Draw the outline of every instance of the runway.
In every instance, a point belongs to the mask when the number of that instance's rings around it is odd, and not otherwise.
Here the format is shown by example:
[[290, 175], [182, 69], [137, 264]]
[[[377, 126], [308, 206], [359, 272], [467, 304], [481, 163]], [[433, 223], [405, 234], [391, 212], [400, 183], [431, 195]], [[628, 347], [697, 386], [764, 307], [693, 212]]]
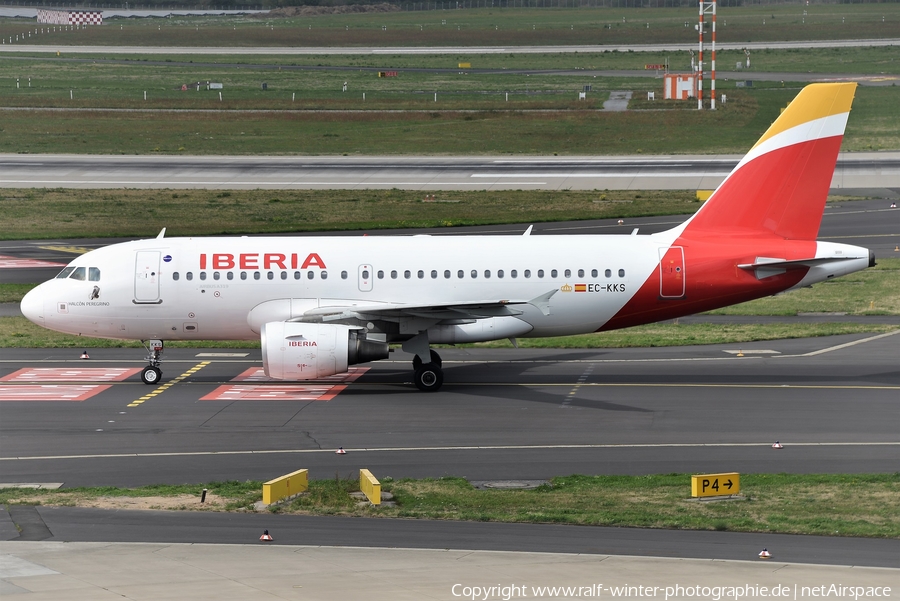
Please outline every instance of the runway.
[[[715, 189], [740, 160], [740, 155], [707, 156], [539, 157], [285, 157], [26, 155], [0, 154], [0, 187], [19, 188], [41, 187], [179, 189], [337, 189], [486, 190], [530, 189], [575, 190]], [[832, 190], [900, 188], [900, 152], [867, 152], [863, 153], [842, 153], [839, 157], [831, 185]]]
[[[695, 49], [697, 44], [678, 43], [610, 45], [484, 46], [479, 47], [463, 46], [415, 47], [410, 46], [392, 47], [265, 47], [121, 46], [57, 45], [50, 43], [45, 45], [37, 44], [9, 44], [1, 48], [2, 52], [28, 53], [58, 51], [64, 54], [216, 55], [379, 55], [438, 54], [456, 55], [491, 54], [546, 54], [569, 53], [632, 52], [658, 52], [662, 51], [685, 52]], [[785, 41], [718, 43], [718, 50], [742, 50], [825, 48], [880, 47], [899, 45], [900, 40], [893, 38], [879, 39], [795, 41]]]

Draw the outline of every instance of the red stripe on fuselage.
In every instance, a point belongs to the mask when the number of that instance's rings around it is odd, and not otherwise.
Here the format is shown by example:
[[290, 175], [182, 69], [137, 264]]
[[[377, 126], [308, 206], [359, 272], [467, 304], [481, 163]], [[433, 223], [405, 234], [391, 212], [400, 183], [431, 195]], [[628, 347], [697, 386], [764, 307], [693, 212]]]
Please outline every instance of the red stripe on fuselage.
[[658, 266], [623, 308], [598, 331], [603, 331], [650, 323], [692, 314], [775, 294], [796, 285], [806, 274], [808, 269], [793, 269], [781, 274], [758, 280], [754, 271], [742, 269], [737, 265], [754, 263], [758, 257], [780, 258], [789, 260], [813, 257], [816, 251], [816, 241], [788, 241], [770, 236], [766, 237], [720, 237], [697, 240], [681, 237], [672, 246], [683, 246], [685, 258], [684, 271], [685, 295], [678, 299], [661, 298], [660, 293], [660, 272]]

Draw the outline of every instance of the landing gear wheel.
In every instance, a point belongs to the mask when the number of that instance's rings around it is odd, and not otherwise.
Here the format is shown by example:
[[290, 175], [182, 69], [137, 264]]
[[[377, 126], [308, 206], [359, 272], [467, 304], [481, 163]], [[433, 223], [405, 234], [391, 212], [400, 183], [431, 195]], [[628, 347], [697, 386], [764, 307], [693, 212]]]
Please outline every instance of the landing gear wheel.
[[[431, 363], [435, 365], [439, 368], [443, 367], [442, 366], [442, 360], [439, 354], [435, 350], [430, 350], [430, 355]], [[421, 360], [416, 354], [413, 359], [413, 363], [414, 369], [418, 370], [423, 365]]]
[[433, 362], [419, 366], [415, 371], [414, 379], [416, 387], [421, 391], [426, 392], [434, 392], [440, 389], [443, 383], [443, 373], [441, 367]]
[[157, 367], [151, 366], [147, 366], [142, 370], [141, 374], [141, 378], [144, 383], [150, 385], [156, 384], [160, 381], [162, 374], [161, 370]]

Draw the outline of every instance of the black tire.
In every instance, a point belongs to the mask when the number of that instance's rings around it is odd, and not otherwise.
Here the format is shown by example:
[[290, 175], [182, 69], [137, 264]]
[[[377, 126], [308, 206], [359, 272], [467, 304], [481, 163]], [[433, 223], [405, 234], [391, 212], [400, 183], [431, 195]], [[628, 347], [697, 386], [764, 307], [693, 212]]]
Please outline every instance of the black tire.
[[414, 378], [416, 387], [421, 391], [426, 392], [435, 392], [440, 389], [443, 383], [443, 373], [441, 367], [433, 363], [429, 363], [421, 366], [415, 370]]
[[[430, 348], [430, 355], [431, 363], [435, 364], [438, 368], [442, 367], [442, 360], [439, 354], [434, 350]], [[413, 359], [413, 363], [414, 369], [418, 370], [423, 365], [421, 360], [416, 354]]]
[[141, 374], [141, 378], [144, 383], [150, 385], [158, 384], [160, 382], [162, 374], [161, 370], [158, 367], [148, 366], [142, 370]]

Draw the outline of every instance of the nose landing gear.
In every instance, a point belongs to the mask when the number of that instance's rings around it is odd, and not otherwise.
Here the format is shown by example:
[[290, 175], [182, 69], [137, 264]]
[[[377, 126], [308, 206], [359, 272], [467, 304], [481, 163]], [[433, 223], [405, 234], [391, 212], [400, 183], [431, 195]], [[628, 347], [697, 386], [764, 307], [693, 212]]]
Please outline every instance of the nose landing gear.
[[150, 364], [141, 371], [141, 378], [144, 383], [150, 385], [156, 384], [161, 380], [162, 372], [160, 368], [162, 354], [164, 345], [162, 340], [141, 341], [148, 351], [148, 355], [146, 359]]

